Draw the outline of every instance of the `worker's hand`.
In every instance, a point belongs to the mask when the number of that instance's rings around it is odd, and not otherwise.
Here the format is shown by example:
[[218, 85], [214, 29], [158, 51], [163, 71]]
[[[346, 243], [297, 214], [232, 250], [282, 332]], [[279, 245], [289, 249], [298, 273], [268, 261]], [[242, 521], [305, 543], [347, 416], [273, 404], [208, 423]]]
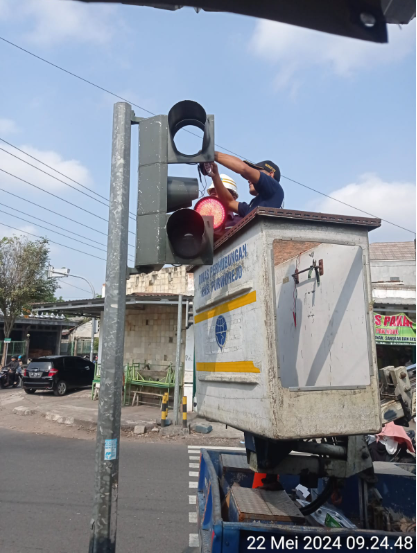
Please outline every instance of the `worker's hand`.
[[219, 175], [219, 173], [218, 166], [216, 162], [213, 162], [211, 163], [212, 175]]
[[207, 174], [209, 176], [212, 178], [216, 175], [218, 176], [219, 175], [218, 168], [217, 164], [214, 162], [204, 163], [204, 167]]

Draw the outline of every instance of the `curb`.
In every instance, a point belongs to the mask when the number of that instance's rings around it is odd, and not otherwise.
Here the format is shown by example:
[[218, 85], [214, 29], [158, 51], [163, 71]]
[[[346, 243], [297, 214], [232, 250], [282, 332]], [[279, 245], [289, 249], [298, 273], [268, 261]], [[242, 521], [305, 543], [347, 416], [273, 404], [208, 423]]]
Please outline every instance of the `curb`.
[[[69, 416], [64, 416], [58, 413], [51, 411], [42, 414], [46, 420], [59, 423], [57, 424], [65, 424], [69, 426], [79, 426], [89, 430], [95, 430], [97, 427], [97, 421], [90, 419], [86, 419]], [[148, 433], [157, 426], [154, 422], [121, 420], [121, 430], [127, 432], [133, 432], [135, 427], [142, 423]], [[23, 414], [33, 414], [33, 412]]]

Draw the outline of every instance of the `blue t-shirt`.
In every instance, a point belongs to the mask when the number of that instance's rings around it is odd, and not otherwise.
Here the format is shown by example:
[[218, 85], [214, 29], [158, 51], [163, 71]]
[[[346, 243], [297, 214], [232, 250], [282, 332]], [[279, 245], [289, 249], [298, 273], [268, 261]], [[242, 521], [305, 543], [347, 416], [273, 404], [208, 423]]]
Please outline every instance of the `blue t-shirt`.
[[254, 209], [259, 206], [264, 207], [277, 208], [281, 208], [284, 197], [284, 192], [278, 181], [263, 172], [260, 172], [260, 177], [258, 183], [254, 185], [254, 186], [258, 193], [249, 204], [242, 202], [238, 202], [238, 212], [241, 217], [244, 217]]

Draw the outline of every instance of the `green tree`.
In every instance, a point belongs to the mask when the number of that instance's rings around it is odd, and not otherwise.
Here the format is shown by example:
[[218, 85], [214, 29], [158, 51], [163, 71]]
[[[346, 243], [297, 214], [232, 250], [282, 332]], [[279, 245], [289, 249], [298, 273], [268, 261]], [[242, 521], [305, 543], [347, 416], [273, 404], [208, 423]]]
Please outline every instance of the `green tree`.
[[[9, 337], [16, 320], [22, 312], [30, 311], [32, 303], [48, 301], [53, 297], [58, 284], [56, 279], [47, 279], [46, 275], [49, 262], [48, 240], [44, 239], [33, 241], [20, 237], [13, 236], [0, 239], [0, 309], [3, 313], [5, 338]], [[5, 350], [3, 354], [2, 364], [5, 364]]]

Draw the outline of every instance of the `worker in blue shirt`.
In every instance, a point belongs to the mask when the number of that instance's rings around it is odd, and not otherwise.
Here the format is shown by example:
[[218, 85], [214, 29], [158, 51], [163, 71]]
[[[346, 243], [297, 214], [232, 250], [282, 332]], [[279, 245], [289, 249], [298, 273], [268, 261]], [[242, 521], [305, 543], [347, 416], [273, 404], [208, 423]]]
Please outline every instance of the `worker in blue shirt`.
[[215, 161], [226, 167], [230, 170], [241, 175], [245, 179], [249, 181], [249, 193], [254, 196], [251, 202], [248, 204], [244, 202], [237, 202], [229, 191], [224, 185], [220, 178], [217, 165], [213, 163], [211, 169], [211, 175], [216, 191], [219, 198], [228, 209], [244, 217], [254, 209], [258, 207], [281, 208], [284, 197], [284, 192], [280, 184], [280, 171], [277, 165], [271, 161], [267, 160], [254, 164], [247, 161], [243, 161], [237, 157], [219, 152], [215, 152]]

